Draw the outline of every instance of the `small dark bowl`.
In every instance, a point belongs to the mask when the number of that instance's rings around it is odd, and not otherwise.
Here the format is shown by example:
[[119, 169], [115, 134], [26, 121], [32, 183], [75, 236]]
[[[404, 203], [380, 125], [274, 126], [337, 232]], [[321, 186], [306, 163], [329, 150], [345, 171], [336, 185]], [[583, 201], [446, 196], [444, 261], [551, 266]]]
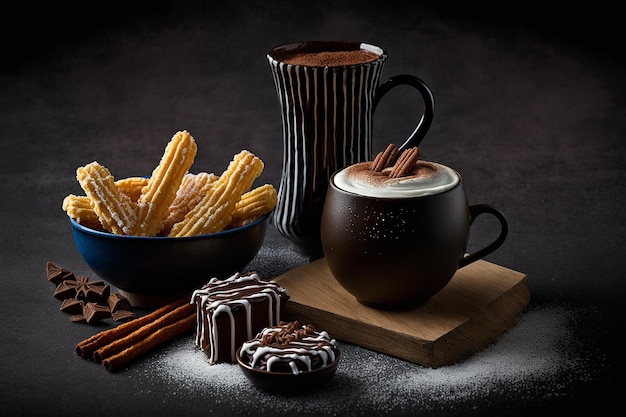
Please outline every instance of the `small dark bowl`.
[[150, 296], [171, 296], [177, 294], [189, 294], [209, 281], [212, 277], [225, 278], [241, 270], [257, 255], [264, 241], [269, 213], [247, 225], [217, 233], [185, 237], [149, 237], [117, 235], [88, 228], [70, 219], [74, 241], [82, 257], [95, 273], [110, 284], [125, 292]]
[[252, 367], [241, 358], [241, 348], [236, 351], [236, 358], [239, 365], [245, 376], [254, 386], [265, 391], [277, 393], [292, 394], [306, 394], [319, 388], [324, 383], [328, 381], [335, 373], [339, 364], [340, 354], [338, 351], [334, 361], [328, 365], [311, 371], [297, 374], [282, 372], [278, 372], [268, 371]]

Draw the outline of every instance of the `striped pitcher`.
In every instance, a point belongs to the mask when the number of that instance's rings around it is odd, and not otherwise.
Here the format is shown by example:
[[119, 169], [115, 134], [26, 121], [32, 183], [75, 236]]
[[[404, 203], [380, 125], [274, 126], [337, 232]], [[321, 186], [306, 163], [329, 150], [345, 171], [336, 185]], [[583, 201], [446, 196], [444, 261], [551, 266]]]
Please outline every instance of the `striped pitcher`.
[[400, 146], [400, 150], [420, 143], [431, 124], [434, 110], [434, 98], [428, 86], [417, 77], [405, 74], [392, 77], [380, 84], [387, 53], [379, 47], [365, 43], [336, 41], [311, 41], [286, 44], [273, 48], [267, 55], [276, 89], [282, 118], [283, 144], [282, 174], [278, 192], [278, 203], [274, 211], [272, 221], [277, 230], [292, 242], [296, 250], [311, 260], [323, 257], [320, 238], [320, 222], [329, 179], [334, 172], [353, 163], [372, 160], [372, 119], [377, 103], [391, 89], [400, 85], [408, 85], [417, 88], [423, 101], [423, 112], [411, 136]]

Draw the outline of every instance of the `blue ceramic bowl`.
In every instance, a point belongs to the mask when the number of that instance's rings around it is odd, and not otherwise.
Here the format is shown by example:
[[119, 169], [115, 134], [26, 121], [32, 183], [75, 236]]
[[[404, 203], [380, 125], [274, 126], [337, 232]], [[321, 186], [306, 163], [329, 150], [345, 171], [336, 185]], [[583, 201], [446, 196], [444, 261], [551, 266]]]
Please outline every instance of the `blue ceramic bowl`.
[[208, 282], [211, 277], [225, 278], [241, 270], [256, 256], [264, 243], [269, 213], [247, 225], [217, 233], [186, 237], [146, 237], [117, 235], [90, 229], [70, 219], [74, 241], [78, 250], [91, 269], [101, 278], [124, 292], [139, 294], [161, 296], [169, 296], [177, 294], [187, 294]]

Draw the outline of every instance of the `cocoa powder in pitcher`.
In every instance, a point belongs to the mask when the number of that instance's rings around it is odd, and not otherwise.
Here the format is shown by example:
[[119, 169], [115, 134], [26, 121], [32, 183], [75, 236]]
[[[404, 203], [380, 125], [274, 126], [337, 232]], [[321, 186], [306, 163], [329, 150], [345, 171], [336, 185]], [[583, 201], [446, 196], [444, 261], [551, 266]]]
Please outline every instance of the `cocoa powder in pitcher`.
[[357, 50], [333, 51], [311, 52], [299, 52], [295, 51], [282, 59], [283, 62], [294, 65], [315, 66], [321, 67], [326, 66], [340, 66], [357, 65], [374, 61], [381, 56], [370, 51], [359, 49]]

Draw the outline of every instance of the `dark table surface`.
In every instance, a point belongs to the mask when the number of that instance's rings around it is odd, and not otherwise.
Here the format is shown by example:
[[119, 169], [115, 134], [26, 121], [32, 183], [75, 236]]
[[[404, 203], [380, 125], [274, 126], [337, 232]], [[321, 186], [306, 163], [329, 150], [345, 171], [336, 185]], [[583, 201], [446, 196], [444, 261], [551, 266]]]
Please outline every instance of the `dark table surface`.
[[[67, 11], [57, 5], [38, 10], [26, 2], [3, 16], [3, 63], [0, 72], [0, 133], [2, 234], [0, 296], [3, 332], [0, 344], [0, 410], [3, 415], [369, 415], [565, 415], [574, 411], [602, 411], [622, 402], [612, 392], [622, 385], [624, 316], [626, 255], [626, 146], [626, 83], [614, 11], [602, 9], [538, 12], [541, 2], [490, 9], [455, 8], [444, 2], [418, 2], [400, 7], [387, 4], [320, 1], [294, 7], [292, 2], [226, 2], [215, 7], [196, 2], [158, 2], [145, 9], [106, 3]], [[265, 54], [274, 45], [305, 39], [344, 39], [365, 41], [383, 46], [390, 55], [384, 74], [415, 73], [432, 88], [436, 101], [435, 120], [422, 146], [423, 158], [450, 164], [463, 174], [470, 203], [491, 203], [503, 209], [510, 222], [510, 234], [504, 246], [486, 260], [527, 274], [532, 296], [529, 307], [519, 316], [519, 324], [485, 349], [456, 364], [437, 369], [426, 368], [340, 342], [344, 354], [337, 374], [321, 390], [293, 398], [260, 392], [250, 386], [235, 365], [208, 366], [189, 336], [152, 352], [119, 373], [111, 373], [73, 353], [75, 344], [108, 326], [71, 323], [52, 294], [55, 287], [46, 280], [46, 261], [52, 261], [81, 275], [94, 276], [75, 249], [61, 202], [68, 193], [81, 193], [74, 175], [77, 167], [97, 159], [119, 177], [151, 172], [173, 132], [187, 128], [198, 141], [198, 155], [192, 170], [221, 171], [234, 154], [245, 148], [259, 155], [267, 166], [260, 180], [278, 185], [283, 150], [279, 110]], [[416, 109], [408, 104], [412, 98], [399, 92], [382, 102], [375, 121], [375, 148], [407, 136]], [[249, 267], [272, 277], [307, 261], [295, 254], [289, 243], [270, 226], [264, 247]], [[472, 234], [473, 243], [485, 238], [489, 225]], [[27, 31], [35, 40], [22, 39]]]

